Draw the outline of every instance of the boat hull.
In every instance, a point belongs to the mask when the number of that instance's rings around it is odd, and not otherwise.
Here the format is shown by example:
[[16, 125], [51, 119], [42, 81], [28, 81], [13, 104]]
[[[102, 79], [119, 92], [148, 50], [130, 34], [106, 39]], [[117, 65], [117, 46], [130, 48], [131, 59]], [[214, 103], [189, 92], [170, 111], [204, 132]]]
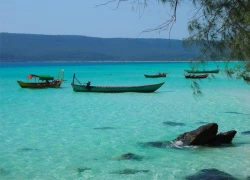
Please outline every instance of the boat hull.
[[185, 75], [185, 78], [194, 79], [201, 79], [209, 77], [208, 76], [208, 74], [204, 74], [200, 75]]
[[206, 70], [202, 71], [188, 70], [184, 70], [188, 73], [195, 73], [199, 74], [206, 73], [219, 73], [220, 70], [218, 69], [216, 70]]
[[25, 88], [39, 88], [37, 89], [42, 88], [59, 88], [61, 85], [62, 81], [58, 80], [57, 81], [49, 82], [51, 83], [41, 82], [37, 82], [33, 83], [27, 82], [17, 81], [20, 86], [20, 87]]
[[243, 76], [243, 78], [246, 82], [250, 82], [250, 77], [248, 76]]
[[92, 92], [109, 93], [115, 93], [130, 92], [147, 93], [153, 92], [160, 88], [164, 83], [164, 82], [161, 83], [148, 85], [136, 86], [95, 86], [77, 85], [72, 83], [73, 90], [76, 92]]
[[160, 75], [147, 75], [145, 74], [143, 75], [147, 78], [159, 78], [166, 77], [166, 74]]

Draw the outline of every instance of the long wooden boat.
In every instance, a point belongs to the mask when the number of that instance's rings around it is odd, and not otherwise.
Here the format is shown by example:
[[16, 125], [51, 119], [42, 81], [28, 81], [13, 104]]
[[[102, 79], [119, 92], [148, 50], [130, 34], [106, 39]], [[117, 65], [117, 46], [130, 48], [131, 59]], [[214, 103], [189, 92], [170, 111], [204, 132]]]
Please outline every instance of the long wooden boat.
[[215, 69], [217, 70], [183, 70], [186, 71], [188, 73], [194, 73], [198, 74], [211, 73], [219, 73], [220, 69]]
[[59, 88], [61, 86], [62, 82], [61, 80], [55, 80], [48, 83], [46, 82], [27, 82], [17, 81], [19, 85], [23, 88]]
[[244, 75], [242, 76], [245, 81], [250, 82], [250, 76]]
[[[74, 92], [91, 92], [110, 93], [116, 93], [129, 92], [148, 93], [153, 92], [160, 88], [165, 82], [161, 82], [161, 83], [145, 85], [135, 86], [91, 86], [89, 81], [87, 84], [83, 84], [79, 82], [75, 76], [75, 74], [74, 74], [72, 83], [71, 84]], [[77, 80], [79, 84], [75, 84], [75, 80]]]
[[145, 74], [143, 75], [147, 78], [157, 78], [166, 77], [166, 74], [168, 73], [160, 73], [153, 75], [149, 75]]
[[185, 74], [186, 79], [187, 78], [194, 79], [198, 79], [207, 78], [209, 74], [202, 74], [198, 75], [192, 74]]
[[[17, 83], [23, 88], [59, 88], [61, 85], [63, 81], [64, 77], [64, 71], [62, 70], [61, 69], [58, 73], [58, 75], [56, 79], [55, 77], [48, 75], [42, 75], [30, 74], [29, 73], [27, 82], [19, 81], [18, 79]], [[32, 82], [28, 81], [32, 79], [34, 79], [34, 81]]]

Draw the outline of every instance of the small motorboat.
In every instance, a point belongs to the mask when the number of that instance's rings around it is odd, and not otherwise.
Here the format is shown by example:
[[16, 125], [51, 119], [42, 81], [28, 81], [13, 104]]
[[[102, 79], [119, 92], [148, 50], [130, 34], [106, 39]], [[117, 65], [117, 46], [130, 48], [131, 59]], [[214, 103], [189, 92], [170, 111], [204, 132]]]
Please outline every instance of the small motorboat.
[[64, 70], [60, 70], [58, 73], [58, 76], [56, 78], [52, 76], [48, 75], [44, 75], [30, 74], [29, 73], [27, 82], [19, 81], [17, 81], [19, 85], [23, 88], [59, 88], [61, 85], [63, 81], [64, 77]]
[[207, 78], [209, 74], [198, 74], [200, 75], [192, 74], [185, 74], [186, 79], [187, 78], [194, 79], [198, 79]]
[[147, 78], [155, 78], [166, 77], [166, 74], [168, 73], [163, 72], [165, 73], [158, 73], [153, 75], [149, 75], [145, 74], [143, 75]]
[[194, 75], [194, 73], [198, 74], [211, 73], [219, 73], [220, 69], [217, 69], [213, 70], [183, 70], [188, 73], [193, 73]]

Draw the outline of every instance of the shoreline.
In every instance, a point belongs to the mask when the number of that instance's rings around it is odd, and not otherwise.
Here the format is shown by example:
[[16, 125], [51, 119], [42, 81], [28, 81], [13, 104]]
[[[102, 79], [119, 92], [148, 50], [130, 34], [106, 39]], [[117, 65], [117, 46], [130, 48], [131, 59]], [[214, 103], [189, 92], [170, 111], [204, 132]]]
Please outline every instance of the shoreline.
[[[184, 63], [189, 63], [187, 62], [194, 63], [201, 62], [199, 61], [0, 61], [0, 63], [179, 63], [177, 62]], [[219, 61], [207, 61], [203, 63], [208, 63], [215, 62], [217, 63], [226, 62], [224, 63], [228, 62], [228, 61], [224, 61], [223, 60]], [[230, 62], [242, 62], [240, 61], [229, 61]]]

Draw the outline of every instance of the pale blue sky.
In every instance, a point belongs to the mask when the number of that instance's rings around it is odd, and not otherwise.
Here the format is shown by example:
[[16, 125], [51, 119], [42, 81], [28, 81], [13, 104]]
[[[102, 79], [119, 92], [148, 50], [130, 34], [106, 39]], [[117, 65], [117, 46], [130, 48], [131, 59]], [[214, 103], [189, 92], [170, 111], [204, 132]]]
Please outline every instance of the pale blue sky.
[[[164, 22], [169, 17], [165, 7], [156, 0], [152, 1], [148, 0], [149, 3], [142, 14], [142, 9], [134, 11], [132, 9], [132, 5], [126, 2], [120, 4], [120, 8], [113, 10], [116, 6], [115, 3], [99, 7], [94, 6], [109, 1], [107, 0], [42, 0], [38, 1], [32, 0], [0, 0], [0, 32], [19, 33], [44, 34], [59, 35], [81, 35], [95, 37], [112, 38], [116, 37], [131, 38], [168, 38], [170, 32], [155, 32], [139, 34], [144, 30], [154, 28]], [[187, 23], [191, 16], [189, 4], [185, 4], [179, 7], [178, 6], [177, 22], [173, 27], [171, 34], [171, 39], [181, 39], [188, 36]]]

